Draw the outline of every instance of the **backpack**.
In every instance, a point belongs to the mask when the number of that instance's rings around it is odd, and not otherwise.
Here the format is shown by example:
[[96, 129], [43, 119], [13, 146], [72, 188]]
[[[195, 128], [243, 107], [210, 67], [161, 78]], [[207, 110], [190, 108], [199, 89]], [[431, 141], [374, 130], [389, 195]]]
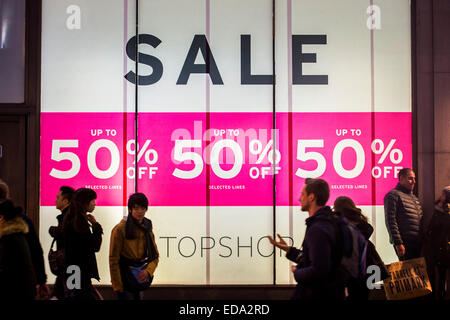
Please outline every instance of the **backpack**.
[[338, 248], [337, 252], [335, 255], [335, 265], [337, 265], [337, 279], [343, 282], [346, 286], [350, 283], [358, 283], [364, 286], [367, 274], [366, 269], [367, 247], [367, 241], [359, 230], [355, 227], [351, 225], [345, 217], [336, 214], [331, 217], [331, 220], [337, 232]]

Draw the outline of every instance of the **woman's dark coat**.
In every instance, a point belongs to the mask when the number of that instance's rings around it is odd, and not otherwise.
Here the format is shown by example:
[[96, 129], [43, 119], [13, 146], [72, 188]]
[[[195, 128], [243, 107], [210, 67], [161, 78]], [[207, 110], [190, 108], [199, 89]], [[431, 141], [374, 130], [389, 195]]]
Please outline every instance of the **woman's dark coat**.
[[[68, 225], [64, 232], [65, 265], [66, 269], [71, 266], [78, 266], [81, 272], [81, 290], [74, 291], [74, 296], [85, 296], [89, 298], [91, 287], [91, 277], [100, 281], [95, 253], [99, 251], [101, 246], [103, 230], [100, 224], [96, 222], [97, 223], [92, 224], [92, 233], [89, 227], [84, 230], [76, 230], [73, 225]], [[70, 278], [70, 274], [65, 276]]]

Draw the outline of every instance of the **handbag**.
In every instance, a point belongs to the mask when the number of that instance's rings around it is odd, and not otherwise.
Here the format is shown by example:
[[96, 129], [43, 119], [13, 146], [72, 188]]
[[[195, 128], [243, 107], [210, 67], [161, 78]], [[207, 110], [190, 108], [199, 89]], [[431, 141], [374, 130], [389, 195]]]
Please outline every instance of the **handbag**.
[[405, 300], [427, 295], [433, 291], [427, 274], [425, 258], [421, 257], [414, 259], [391, 263], [387, 267], [390, 277], [383, 280], [387, 300]]
[[64, 249], [54, 250], [53, 249], [54, 244], [56, 240], [55, 238], [54, 238], [51, 245], [50, 250], [48, 254], [48, 258], [51, 272], [55, 275], [57, 276], [61, 274], [64, 268]]

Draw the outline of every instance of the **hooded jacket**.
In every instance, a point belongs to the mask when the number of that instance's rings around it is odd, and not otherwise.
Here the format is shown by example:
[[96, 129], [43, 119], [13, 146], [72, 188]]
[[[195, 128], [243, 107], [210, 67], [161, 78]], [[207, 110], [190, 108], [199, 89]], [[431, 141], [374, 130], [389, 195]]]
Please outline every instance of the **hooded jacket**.
[[406, 188], [399, 184], [398, 185], [388, 193], [387, 193], [384, 199], [385, 221], [390, 238], [390, 242], [394, 245], [408, 244], [409, 245], [419, 245], [422, 241], [422, 220], [423, 214], [421, 205], [418, 198]]
[[15, 300], [19, 301], [26, 300], [32, 300], [35, 296], [35, 287], [36, 281], [33, 268], [32, 260], [29, 247], [27, 242], [26, 235], [28, 232], [28, 226], [22, 218], [18, 217], [4, 222], [0, 227], [0, 301], [7, 300]]

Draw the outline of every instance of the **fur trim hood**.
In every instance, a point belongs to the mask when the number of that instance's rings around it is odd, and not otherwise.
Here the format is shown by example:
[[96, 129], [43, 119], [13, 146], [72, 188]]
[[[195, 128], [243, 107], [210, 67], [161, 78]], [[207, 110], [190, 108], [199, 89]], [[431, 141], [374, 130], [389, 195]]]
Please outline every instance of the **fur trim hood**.
[[22, 218], [18, 217], [8, 221], [4, 221], [2, 225], [0, 227], [0, 239], [4, 236], [5, 236], [17, 233], [21, 233], [25, 234], [28, 233], [29, 229], [27, 224], [26, 223]]

